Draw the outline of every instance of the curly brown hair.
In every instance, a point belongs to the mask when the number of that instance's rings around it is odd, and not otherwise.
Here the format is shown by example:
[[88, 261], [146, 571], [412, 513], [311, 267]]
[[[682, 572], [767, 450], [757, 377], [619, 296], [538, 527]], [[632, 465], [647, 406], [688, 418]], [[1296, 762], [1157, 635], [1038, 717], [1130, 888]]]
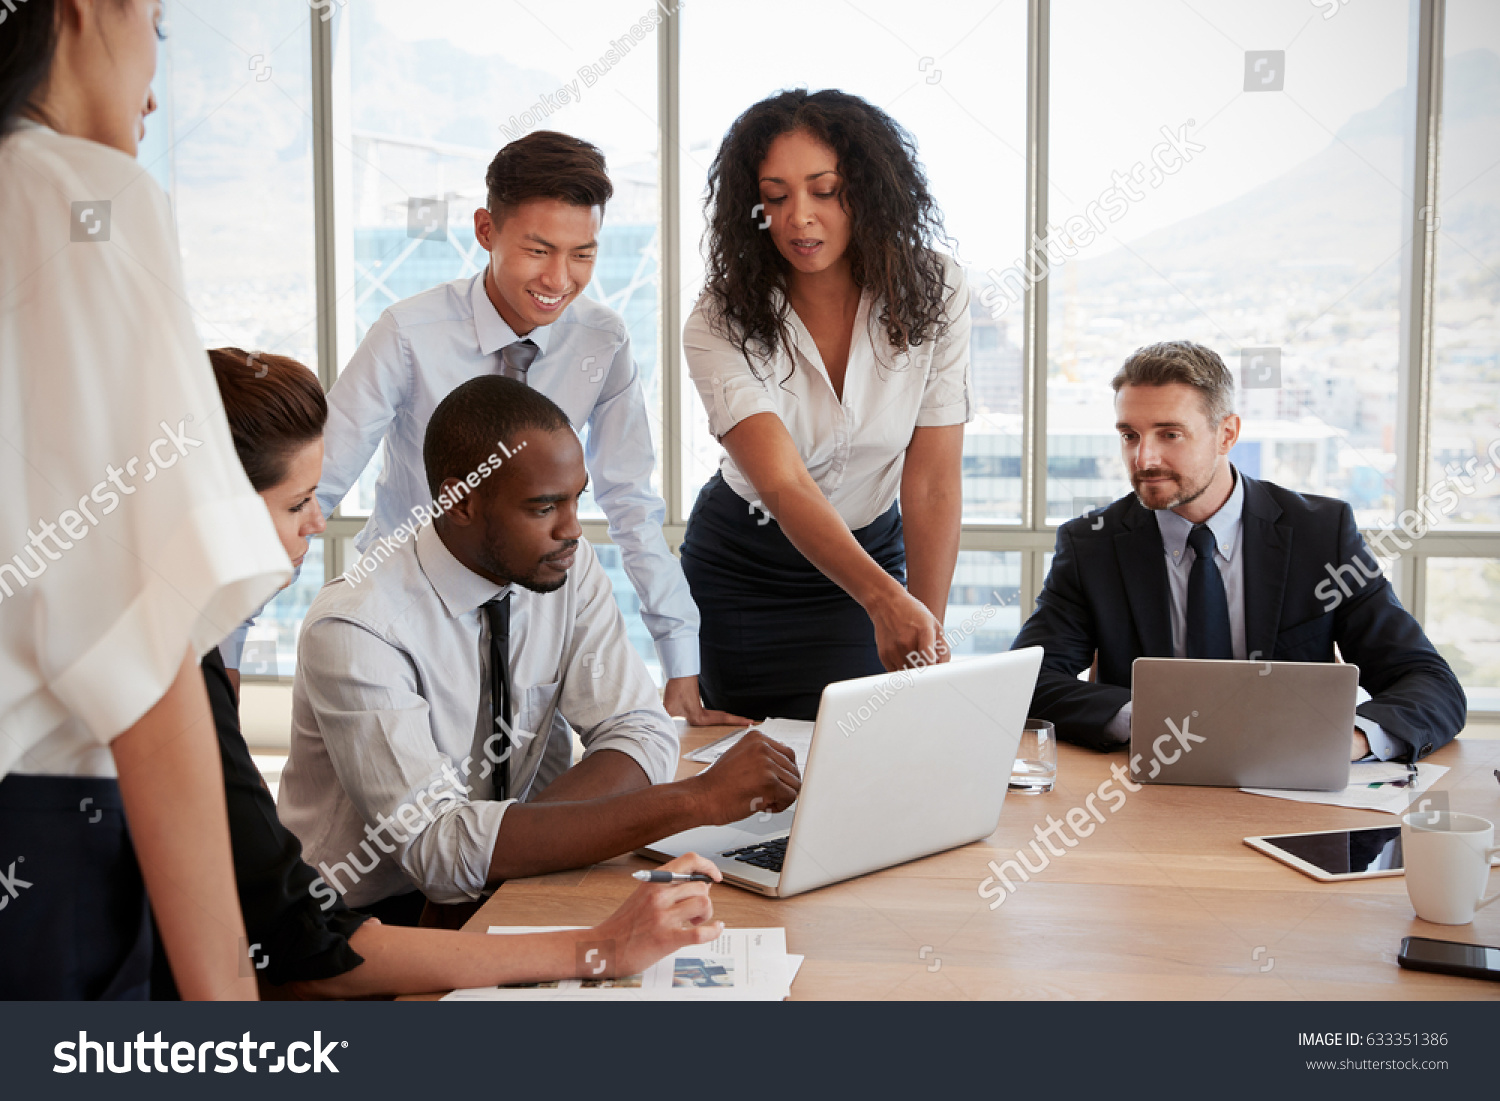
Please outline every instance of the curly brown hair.
[[[790, 346], [785, 293], [789, 264], [749, 214], [760, 201], [758, 172], [774, 139], [788, 132], [804, 131], [832, 149], [845, 184], [841, 200], [851, 219], [850, 259], [853, 278], [861, 288], [872, 288], [880, 302], [879, 323], [897, 353], [940, 337], [946, 328], [944, 267], [934, 243], [950, 244], [910, 134], [882, 110], [858, 96], [831, 89], [814, 92], [798, 89], [779, 93], [750, 107], [732, 123], [709, 169], [706, 199], [708, 259], [705, 286], [714, 304], [713, 328], [736, 344], [754, 370], [754, 356], [771, 357], [779, 346]], [[773, 292], [782, 291], [779, 305]]]

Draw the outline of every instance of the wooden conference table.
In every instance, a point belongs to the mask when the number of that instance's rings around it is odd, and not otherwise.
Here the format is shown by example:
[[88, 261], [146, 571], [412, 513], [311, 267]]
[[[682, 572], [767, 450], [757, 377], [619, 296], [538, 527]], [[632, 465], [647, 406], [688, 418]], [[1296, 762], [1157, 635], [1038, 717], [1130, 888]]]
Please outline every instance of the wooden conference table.
[[[715, 915], [731, 926], [785, 926], [789, 951], [807, 956], [791, 990], [793, 999], [1496, 999], [1500, 985], [1400, 969], [1394, 959], [1405, 934], [1500, 946], [1500, 903], [1479, 913], [1468, 927], [1435, 926], [1415, 918], [1401, 877], [1322, 884], [1242, 844], [1250, 835], [1397, 823], [1392, 815], [1255, 796], [1227, 789], [1146, 786], [1111, 813], [1109, 800], [1095, 799], [1107, 819], [1070, 849], [1053, 837], [1062, 853], [992, 909], [1001, 896], [980, 897], [989, 862], [1012, 859], [1035, 838], [1034, 828], [1084, 805], [1123, 757], [1061, 745], [1057, 788], [1047, 795], [1008, 795], [996, 833], [981, 842], [782, 901], [723, 886], [713, 888]], [[481, 932], [491, 925], [577, 925], [598, 923], [637, 885], [626, 873], [651, 863], [631, 855], [589, 868], [505, 883], [464, 928]], [[1451, 808], [1500, 821], [1500, 731], [1477, 727], [1427, 760], [1450, 768], [1434, 790], [1448, 790]], [[728, 728], [689, 730], [685, 753], [722, 735]], [[891, 792], [891, 814], [921, 813]], [[679, 778], [705, 767], [683, 761]]]

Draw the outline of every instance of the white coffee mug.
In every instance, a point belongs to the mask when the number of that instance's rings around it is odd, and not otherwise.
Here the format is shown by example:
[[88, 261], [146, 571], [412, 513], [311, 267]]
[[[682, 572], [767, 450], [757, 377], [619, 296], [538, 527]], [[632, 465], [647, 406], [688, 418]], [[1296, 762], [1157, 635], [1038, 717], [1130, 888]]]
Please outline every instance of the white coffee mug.
[[1402, 840], [1407, 890], [1417, 916], [1431, 923], [1457, 925], [1472, 923], [1476, 910], [1500, 898], [1500, 892], [1485, 898], [1491, 856], [1500, 852], [1494, 845], [1494, 824], [1477, 816], [1443, 811], [1410, 813], [1402, 818]]

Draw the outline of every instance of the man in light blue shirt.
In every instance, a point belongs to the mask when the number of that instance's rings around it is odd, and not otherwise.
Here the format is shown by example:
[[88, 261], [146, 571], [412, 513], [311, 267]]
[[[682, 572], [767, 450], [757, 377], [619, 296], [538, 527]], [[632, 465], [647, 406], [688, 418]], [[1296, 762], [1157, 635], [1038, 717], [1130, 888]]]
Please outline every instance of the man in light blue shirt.
[[355, 542], [362, 554], [400, 529], [415, 531], [414, 507], [430, 505], [422, 461], [423, 436], [432, 411], [447, 394], [470, 378], [497, 373], [524, 382], [559, 404], [585, 441], [585, 457], [594, 492], [637, 594], [666, 678], [665, 708], [696, 725], [749, 722], [745, 718], [702, 708], [697, 681], [699, 616], [679, 564], [663, 537], [664, 503], [650, 486], [655, 460], [647, 408], [625, 321], [617, 313], [582, 294], [593, 274], [604, 207], [612, 192], [603, 156], [592, 144], [558, 133], [540, 130], [502, 148], [487, 170], [488, 205], [475, 211], [475, 234], [490, 256], [484, 272], [440, 285], [389, 307], [372, 327], [329, 393], [329, 414], [319, 502], [328, 513], [343, 499], [383, 441], [386, 447], [372, 515]]

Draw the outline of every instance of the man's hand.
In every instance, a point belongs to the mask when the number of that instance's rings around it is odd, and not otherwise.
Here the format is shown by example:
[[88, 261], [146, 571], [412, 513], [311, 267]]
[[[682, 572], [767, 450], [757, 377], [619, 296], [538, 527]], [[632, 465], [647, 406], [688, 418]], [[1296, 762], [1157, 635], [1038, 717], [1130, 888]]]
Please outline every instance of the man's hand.
[[[708, 943], [723, 933], [723, 922], [711, 922], [713, 911], [707, 883], [695, 882], [675, 884], [642, 884], [609, 918], [594, 928], [578, 933], [580, 943], [598, 942], [600, 946], [592, 961], [577, 960], [577, 978], [622, 977], [637, 974], [681, 946]], [[666, 871], [709, 874], [716, 882], [723, 878], [715, 864], [691, 852], [662, 865]]]
[[936, 662], [939, 664], [951, 662], [952, 652], [944, 630], [940, 623], [937, 630], [936, 639]]
[[669, 715], [685, 717], [690, 726], [736, 725], [740, 726], [751, 725], [753, 720], [722, 711], [705, 709], [702, 705], [697, 675], [667, 679], [663, 696], [663, 706]]
[[928, 608], [903, 588], [893, 596], [866, 607], [874, 626], [879, 655], [886, 671], [898, 671], [910, 665], [907, 655], [914, 652], [922, 656], [928, 665], [940, 659], [937, 653], [939, 640], [942, 636], [942, 626]]
[[1356, 728], [1353, 733], [1353, 738], [1351, 752], [1351, 762], [1360, 761], [1371, 752], [1367, 737], [1363, 732]]
[[792, 750], [756, 730], [745, 735], [708, 769], [683, 783], [694, 790], [702, 824], [719, 825], [736, 822], [760, 811], [774, 813], [786, 809], [794, 802], [800, 789], [800, 778]]

